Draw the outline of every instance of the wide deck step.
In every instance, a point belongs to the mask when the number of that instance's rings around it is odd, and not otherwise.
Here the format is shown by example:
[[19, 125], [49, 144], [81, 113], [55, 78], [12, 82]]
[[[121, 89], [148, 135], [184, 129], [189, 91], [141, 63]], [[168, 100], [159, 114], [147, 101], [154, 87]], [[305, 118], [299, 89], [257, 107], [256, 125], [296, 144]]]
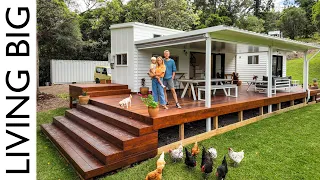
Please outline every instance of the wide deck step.
[[40, 126], [42, 130], [50, 139], [56, 146], [62, 154], [73, 166], [76, 170], [82, 177], [86, 179], [97, 175], [98, 174], [94, 173], [97, 169], [103, 169], [104, 164], [102, 163], [97, 159], [89, 152], [83, 148], [80, 144], [76, 142], [70, 137], [56, 126], [52, 124], [44, 124]]
[[63, 130], [71, 137], [74, 139], [89, 151], [102, 162], [105, 164], [107, 164], [118, 159], [117, 155], [121, 152], [121, 149], [112, 144], [91, 131], [85, 128], [84, 128], [68, 119], [66, 117], [58, 116], [60, 117], [55, 117], [53, 123], [58, 127]]
[[107, 140], [123, 150], [126, 150], [141, 146], [141, 142], [147, 141], [148, 142], [153, 142], [153, 140], [157, 140], [157, 132], [153, 132], [145, 135], [139, 136], [139, 137], [127, 132], [120, 128], [111, 124], [103, 122], [76, 109], [74, 109], [66, 111], [66, 116], [70, 119], [86, 128]]
[[91, 96], [90, 97], [108, 96], [114, 95], [127, 94], [129, 95], [131, 93], [131, 89], [118, 89], [116, 90], [106, 90], [92, 91], [88, 91], [87, 94]]
[[[80, 105], [76, 108], [78, 109], [86, 114], [87, 114], [95, 118], [113, 125], [125, 130], [137, 136], [139, 136], [153, 132], [153, 130], [152, 125], [149, 125], [140, 121], [138, 121], [128, 117], [112, 112], [98, 107], [90, 104], [86, 105], [84, 105], [80, 106]], [[69, 115], [69, 113], [77, 113], [77, 111], [69, 110], [66, 115]]]
[[[100, 101], [100, 97], [97, 97], [90, 99], [90, 103], [93, 105], [98, 107], [115, 113], [120, 114], [127, 117], [137, 120], [138, 120], [144, 123], [151, 125], [153, 125], [153, 119], [149, 117], [147, 117], [137, 113], [129, 111], [124, 108], [115, 107], [111, 105], [101, 102]], [[102, 97], [101, 97], [102, 99], [104, 98]]]
[[107, 165], [103, 164], [88, 151], [82, 146], [63, 131], [53, 124], [44, 124], [40, 126], [42, 130], [50, 139], [56, 146], [64, 157], [69, 161], [76, 170], [84, 179], [88, 179], [122, 167], [124, 167], [133, 163], [147, 159], [156, 156], [157, 152], [157, 148], [152, 147], [150, 146], [143, 151], [141, 149], [136, 153], [132, 153], [129, 151], [126, 152], [126, 158], [120, 158], [114, 161]]

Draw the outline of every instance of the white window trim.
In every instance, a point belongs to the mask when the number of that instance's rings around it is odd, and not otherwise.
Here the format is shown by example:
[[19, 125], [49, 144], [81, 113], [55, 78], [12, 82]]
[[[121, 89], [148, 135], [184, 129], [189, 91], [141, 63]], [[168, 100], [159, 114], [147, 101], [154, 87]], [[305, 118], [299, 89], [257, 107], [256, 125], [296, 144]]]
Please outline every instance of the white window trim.
[[[260, 55], [248, 55], [247, 58], [247, 65], [259, 65], [260, 63]], [[258, 56], [258, 63], [254, 63], [254, 57], [257, 56]], [[252, 56], [252, 62], [253, 63], [249, 64], [249, 57]]]
[[[115, 66], [118, 67], [127, 67], [128, 65], [128, 53], [124, 52], [125, 53], [116, 53], [115, 56]], [[122, 60], [121, 59], [121, 64], [118, 64], [117, 61], [117, 55], [122, 55], [125, 54], [127, 55], [127, 64], [125, 65], [122, 64]], [[122, 59], [122, 56], [121, 57]]]

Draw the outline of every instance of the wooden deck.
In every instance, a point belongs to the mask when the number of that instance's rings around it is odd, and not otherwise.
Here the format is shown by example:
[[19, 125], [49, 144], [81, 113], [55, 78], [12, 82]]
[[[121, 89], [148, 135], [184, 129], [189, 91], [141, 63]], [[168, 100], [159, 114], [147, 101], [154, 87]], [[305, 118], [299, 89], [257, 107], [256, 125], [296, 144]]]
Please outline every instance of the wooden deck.
[[[161, 109], [158, 116], [154, 118], [149, 117], [146, 106], [142, 102], [137, 94], [133, 94], [132, 105], [129, 109], [123, 108], [119, 106], [119, 101], [129, 96], [131, 92], [127, 85], [113, 84], [92, 84], [88, 85], [70, 85], [70, 94], [73, 99], [86, 90], [91, 97], [89, 105], [77, 105], [77, 107], [66, 111], [65, 116], [55, 117], [51, 124], [44, 124], [40, 126], [42, 130], [56, 146], [61, 153], [76, 170], [81, 177], [85, 179], [89, 179], [128, 165], [153, 157], [157, 154], [158, 146], [158, 130], [164, 128], [177, 125], [180, 125], [180, 136], [183, 140], [183, 128], [185, 123], [213, 117], [213, 128], [218, 130], [218, 116], [231, 113], [238, 112], [239, 118], [242, 122], [243, 110], [263, 107], [272, 104], [278, 104], [279, 109], [281, 109], [281, 103], [290, 101], [290, 105], [294, 105], [298, 100], [305, 103], [307, 94], [300, 89], [293, 89], [294, 91], [290, 93], [283, 93], [279, 92], [276, 96], [269, 98], [264, 94], [256, 93], [251, 91], [247, 92], [245, 85], [239, 88], [239, 98], [226, 97], [222, 91], [217, 93], [212, 99], [212, 104], [211, 108], [206, 108], [203, 101], [195, 101], [190, 98], [178, 99], [183, 109], [177, 109], [172, 98], [170, 98], [168, 110]], [[313, 102], [319, 97], [316, 91], [312, 91], [311, 94]]]
[[[142, 116], [145, 121], [149, 123], [152, 123], [155, 130], [185, 123], [222, 115], [265, 106], [272, 104], [277, 104], [282, 102], [293, 101], [293, 100], [305, 98], [307, 94], [303, 92], [301, 88], [293, 89], [291, 93], [279, 92], [274, 96], [270, 98], [266, 97], [267, 94], [250, 91], [246, 91], [247, 87], [242, 85], [239, 89], [239, 97], [237, 98], [224, 96], [223, 91], [218, 91], [216, 96], [212, 96], [211, 108], [205, 108], [205, 102], [201, 101], [195, 101], [191, 98], [186, 97], [182, 99], [179, 97], [179, 102], [183, 109], [176, 109], [174, 99], [169, 97], [169, 110], [160, 109], [159, 114], [156, 118], [151, 119], [148, 114], [147, 109], [140, 99], [139, 95], [133, 95], [132, 106], [128, 109], [119, 107], [119, 101], [128, 96], [126, 95], [104, 96], [91, 98], [91, 103], [102, 106], [106, 108], [113, 108], [119, 113], [123, 113], [129, 116]], [[311, 96], [315, 96], [316, 92], [312, 90]], [[172, 93], [168, 92], [169, 96]]]

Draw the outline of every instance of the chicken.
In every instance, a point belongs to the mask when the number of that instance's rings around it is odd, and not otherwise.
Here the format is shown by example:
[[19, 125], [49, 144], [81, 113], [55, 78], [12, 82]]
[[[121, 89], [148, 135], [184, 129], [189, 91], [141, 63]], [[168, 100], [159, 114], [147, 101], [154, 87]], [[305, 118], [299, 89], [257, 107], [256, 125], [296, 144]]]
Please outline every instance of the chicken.
[[209, 155], [210, 153], [211, 158], [216, 159], [217, 157], [217, 150], [214, 148], [212, 147], [208, 149]]
[[221, 165], [217, 168], [216, 177], [217, 175], [218, 180], [223, 180], [225, 179], [228, 172], [227, 162], [226, 159], [226, 155], [225, 155]]
[[157, 169], [153, 171], [148, 173], [145, 179], [146, 180], [161, 180], [162, 178], [162, 170], [161, 168], [157, 168]]
[[178, 160], [179, 160], [183, 158], [183, 147], [181, 141], [180, 144], [178, 148], [176, 149], [171, 150], [170, 148], [169, 153], [171, 157], [174, 161], [175, 163], [177, 159]]
[[162, 153], [157, 161], [157, 168], [159, 168], [163, 169], [166, 163], [164, 159], [164, 152], [162, 152]]
[[185, 149], [185, 155], [186, 153], [185, 164], [189, 167], [195, 167], [196, 165], [196, 160], [195, 156], [192, 155], [187, 149], [186, 147]]
[[234, 152], [232, 148], [227, 149], [229, 150], [228, 154], [231, 160], [234, 161], [235, 164], [234, 165], [236, 166], [241, 162], [244, 157], [244, 152], [243, 150], [239, 152]]
[[193, 156], [196, 156], [200, 151], [199, 147], [198, 146], [197, 142], [196, 141], [191, 151]]
[[206, 179], [209, 173], [210, 174], [213, 170], [213, 161], [209, 152], [208, 153], [204, 147], [203, 146], [202, 153], [201, 169], [202, 172], [204, 172], [206, 177], [204, 178]]

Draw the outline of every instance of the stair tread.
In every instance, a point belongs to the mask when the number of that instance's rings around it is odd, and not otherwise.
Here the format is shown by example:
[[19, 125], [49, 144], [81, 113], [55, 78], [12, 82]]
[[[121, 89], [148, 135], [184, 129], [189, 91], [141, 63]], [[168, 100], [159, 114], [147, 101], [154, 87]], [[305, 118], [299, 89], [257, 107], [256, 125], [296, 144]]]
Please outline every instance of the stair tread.
[[97, 119], [90, 116], [76, 109], [72, 109], [67, 111], [77, 116], [81, 117], [82, 120], [93, 125], [106, 132], [107, 132], [113, 136], [116, 137], [122, 141], [125, 141], [130, 140], [135, 138], [137, 137], [133, 135], [113, 125], [109, 124]]
[[106, 140], [93, 132], [87, 129], [67, 118], [62, 116], [57, 117], [55, 118], [60, 121], [62, 123], [72, 131], [87, 142], [93, 147], [103, 154], [103, 155], [108, 156], [121, 152], [122, 150]]
[[124, 88], [122, 89], [118, 89], [104, 90], [96, 90], [88, 91], [88, 93], [95, 93], [110, 92], [125, 91], [130, 91], [131, 93], [131, 89]]
[[71, 163], [78, 166], [83, 172], [87, 172], [95, 169], [102, 168], [103, 168], [104, 165], [96, 158], [89, 152], [59, 128], [52, 124], [43, 124], [42, 127], [49, 135], [50, 137], [54, 139], [55, 143], [56, 144], [61, 147], [63, 152], [64, 151], [71, 158], [74, 163]]
[[88, 105], [82, 105], [82, 106], [92, 110], [110, 117], [117, 120], [118, 121], [122, 122], [139, 129], [146, 128], [152, 128], [152, 126], [147, 124], [140, 121], [135, 120], [128, 117], [124, 116], [121, 115], [104, 109], [90, 104], [86, 104]]

